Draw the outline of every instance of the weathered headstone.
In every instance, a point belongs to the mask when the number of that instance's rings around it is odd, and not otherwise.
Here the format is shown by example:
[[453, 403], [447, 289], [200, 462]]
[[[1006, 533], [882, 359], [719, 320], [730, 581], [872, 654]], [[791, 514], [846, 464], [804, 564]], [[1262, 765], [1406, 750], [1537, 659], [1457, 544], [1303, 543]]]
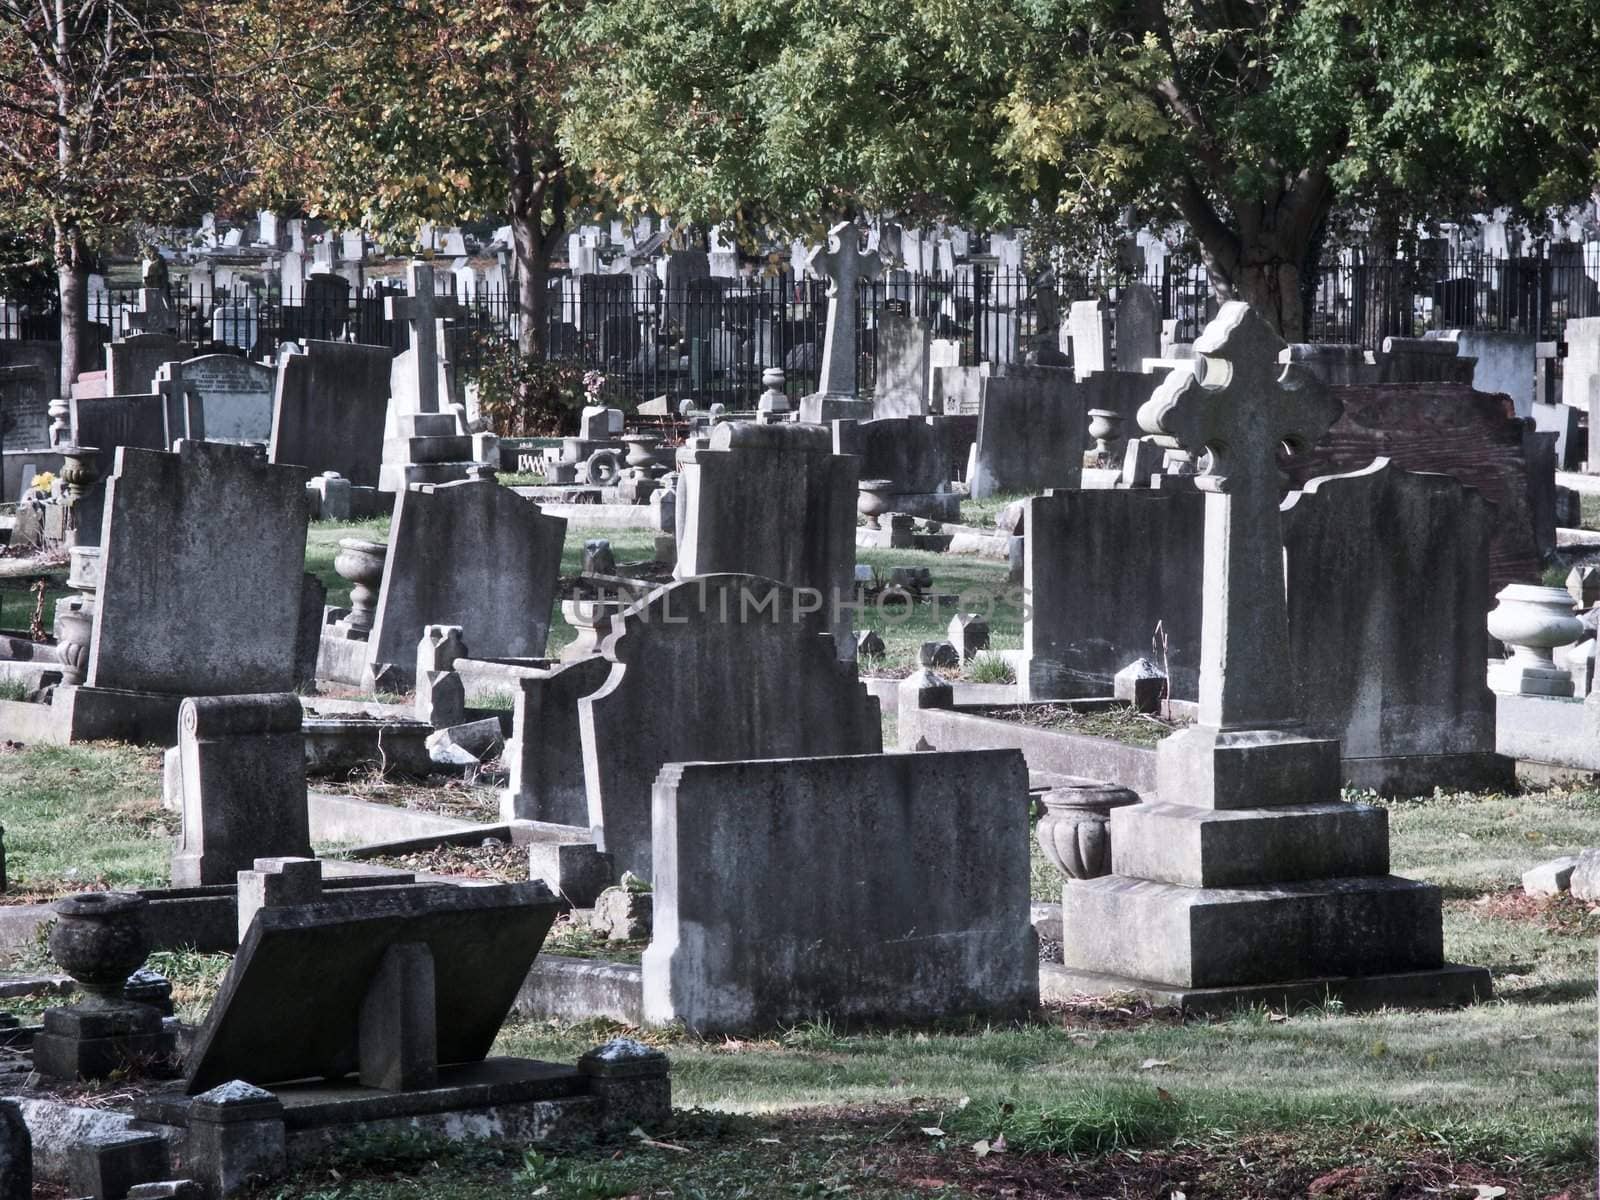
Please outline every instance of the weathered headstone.
[[487, 478], [436, 485], [416, 485], [398, 494], [370, 646], [369, 671], [387, 671], [396, 684], [409, 683], [414, 670], [416, 649], [426, 625], [462, 625], [476, 655], [483, 658], [531, 658], [544, 653], [558, 582], [566, 520], [545, 515], [537, 504]]
[[1111, 315], [1104, 300], [1074, 301], [1069, 308], [1068, 329], [1071, 338], [1073, 370], [1078, 379], [1082, 379], [1091, 373], [1108, 370], [1111, 366]]
[[1488, 652], [1490, 506], [1478, 492], [1445, 475], [1406, 473], [1381, 458], [1364, 471], [1315, 479], [1283, 504], [1284, 554], [1295, 712], [1303, 716], [1309, 735], [1339, 739], [1346, 782], [1382, 791], [1429, 792], [1435, 786], [1479, 787], [1511, 783], [1509, 759], [1495, 771], [1495, 703], [1483, 670]]
[[1159, 358], [1161, 351], [1161, 312], [1160, 303], [1154, 292], [1143, 283], [1133, 283], [1119, 290], [1115, 314], [1116, 363], [1120, 371], [1141, 371], [1145, 358]]
[[269, 368], [234, 355], [214, 354], [182, 361], [174, 371], [196, 394], [204, 414], [206, 437], [213, 440], [236, 440], [267, 441], [271, 434], [273, 373]]
[[289, 350], [280, 355], [273, 405], [270, 457], [273, 462], [307, 467], [315, 474], [333, 470], [356, 486], [376, 486], [383, 457], [385, 419], [388, 408], [391, 354], [382, 347], [308, 340], [303, 352]]
[[165, 333], [139, 333], [107, 344], [104, 349], [106, 368], [106, 395], [122, 395], [135, 394], [148, 390], [162, 364], [189, 359], [193, 354], [193, 346]]
[[1385, 810], [1340, 800], [1338, 742], [1304, 736], [1291, 674], [1274, 648], [1289, 643], [1279, 505], [1278, 448], [1308, 446], [1338, 417], [1339, 406], [1319, 381], [1279, 362], [1284, 345], [1261, 317], [1241, 302], [1226, 303], [1195, 346], [1209, 360], [1203, 377], [1171, 375], [1139, 414], [1144, 429], [1211, 458], [1197, 482], [1205, 497], [1205, 554], [1198, 723], [1163, 740], [1157, 753], [1160, 802], [1116, 809], [1111, 816], [1113, 875], [1071, 882], [1063, 894], [1063, 955], [1069, 974], [1099, 990], [1132, 988], [1182, 1004], [1227, 1005], [1253, 996], [1278, 1004], [1310, 983], [1320, 994], [1349, 988], [1356, 1003], [1437, 1002], [1489, 994], [1487, 971], [1444, 967], [1441, 900], [1437, 887], [1390, 876]]
[[257, 858], [311, 856], [305, 777], [305, 744], [301, 730], [303, 710], [295, 693], [272, 694], [190, 697], [180, 707], [178, 752], [182, 781], [183, 828], [181, 842], [172, 859], [172, 882], [177, 888], [233, 883], [239, 871], [250, 869]]
[[[674, 572], [679, 579], [698, 575], [736, 573], [764, 576], [806, 591], [824, 611], [844, 657], [853, 650], [849, 604], [853, 599], [857, 492], [857, 460], [833, 453], [830, 431], [806, 424], [768, 425], [726, 422], [714, 428], [708, 448], [685, 450], [680, 455], [678, 560]], [[766, 518], [751, 520], [750, 504], [758, 495]]]
[[883, 746], [878, 704], [859, 682], [854, 663], [840, 661], [822, 612], [793, 589], [753, 575], [711, 575], [687, 579], [656, 590], [621, 615], [604, 651], [612, 670], [603, 688], [579, 701], [590, 822], [602, 849], [612, 854], [617, 869], [648, 875], [651, 870], [650, 794], [656, 774], [666, 762], [878, 753]]
[[[1037, 1005], [1038, 954], [1029, 924], [1027, 768], [1015, 749], [965, 752], [670, 764], [654, 784], [654, 931], [643, 961], [644, 1015], [649, 1024], [681, 1023], [696, 1033], [768, 1029], [808, 1019], [922, 1021], [977, 1014], [1013, 1019]], [[818, 853], [818, 833], [826, 829], [827, 851]]]
[[876, 378], [873, 399], [873, 417], [887, 418], [925, 415], [928, 411], [930, 346], [931, 338], [927, 321], [884, 311], [879, 315], [877, 333]]
[[877, 279], [882, 266], [877, 252], [860, 252], [858, 230], [852, 222], [841, 222], [830, 229], [826, 245], [813, 249], [807, 263], [814, 273], [828, 280], [828, 310], [818, 391], [801, 399], [801, 420], [813, 423], [824, 423], [839, 417], [863, 417], [871, 413], [856, 411], [858, 396], [857, 382], [859, 286], [862, 279]]
[[611, 664], [602, 656], [592, 655], [519, 679], [513, 714], [513, 733], [503, 755], [509, 769], [508, 787], [502, 795], [501, 815], [504, 820], [522, 819], [588, 828], [590, 822], [584, 771], [579, 709], [579, 698], [597, 692], [610, 676]]
[[201, 696], [287, 691], [296, 685], [295, 668], [308, 506], [305, 470], [268, 465], [253, 448], [183, 440], [172, 454], [126, 447], [117, 451], [115, 472], [107, 482], [101, 542], [101, 574], [87, 676], [89, 686]]

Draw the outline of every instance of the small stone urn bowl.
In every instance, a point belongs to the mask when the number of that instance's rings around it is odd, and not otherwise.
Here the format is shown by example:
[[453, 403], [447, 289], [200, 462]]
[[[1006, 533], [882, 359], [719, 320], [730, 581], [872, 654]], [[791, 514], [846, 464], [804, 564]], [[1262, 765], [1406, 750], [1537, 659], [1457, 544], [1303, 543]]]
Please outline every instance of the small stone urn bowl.
[[1092, 409], [1087, 412], [1089, 419], [1088, 433], [1096, 442], [1098, 460], [1103, 465], [1111, 456], [1114, 445], [1121, 440], [1122, 414], [1113, 410]]
[[1488, 614], [1487, 632], [1513, 650], [1511, 659], [1491, 673], [1491, 685], [1501, 691], [1564, 696], [1573, 695], [1571, 673], [1555, 665], [1552, 650], [1576, 641], [1583, 633], [1582, 623], [1574, 611], [1574, 600], [1566, 588], [1512, 584], [1497, 593], [1497, 606]]
[[352, 584], [350, 626], [355, 629], [370, 630], [375, 618], [375, 606], [381, 584], [387, 552], [386, 544], [355, 538], [340, 539], [334, 566], [337, 574]]
[[663, 439], [657, 434], [645, 433], [627, 434], [621, 439], [627, 448], [626, 455], [626, 462], [629, 467], [641, 469], [652, 467], [657, 464], [657, 451]]
[[1045, 810], [1036, 829], [1037, 841], [1051, 865], [1069, 880], [1085, 880], [1105, 875], [1111, 870], [1109, 816], [1112, 809], [1139, 803], [1138, 794], [1127, 788], [1085, 778], [1071, 780], [1044, 793], [1041, 799]]
[[84, 683], [91, 647], [94, 615], [93, 602], [86, 598], [71, 606], [63, 605], [58, 612], [57, 621], [60, 636], [57, 643], [57, 654], [62, 670], [62, 685], [67, 686], [78, 686]]
[[895, 481], [883, 479], [869, 479], [858, 482], [858, 511], [866, 517], [869, 528], [879, 528], [879, 518], [884, 512], [889, 511], [890, 499], [896, 486]]
[[47, 940], [52, 957], [82, 988], [87, 997], [83, 1006], [98, 1007], [121, 1006], [127, 979], [143, 965], [152, 947], [146, 922], [147, 899], [132, 893], [105, 892], [77, 894], [58, 901], [52, 906], [58, 918]]

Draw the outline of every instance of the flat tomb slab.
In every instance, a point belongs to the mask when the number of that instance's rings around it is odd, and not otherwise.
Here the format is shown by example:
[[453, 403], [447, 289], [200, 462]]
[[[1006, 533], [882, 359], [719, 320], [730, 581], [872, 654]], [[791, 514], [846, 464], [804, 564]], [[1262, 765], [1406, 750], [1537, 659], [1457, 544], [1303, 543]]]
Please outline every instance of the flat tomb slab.
[[1329, 977], [1429, 970], [1443, 966], [1441, 895], [1437, 886], [1393, 876], [1341, 878], [1246, 888], [1192, 888], [1114, 875], [1069, 883], [1063, 890], [1063, 962], [1068, 968], [1158, 982], [1181, 988], [1227, 987]]
[[480, 1061], [486, 1056], [557, 913], [558, 902], [541, 883], [450, 889], [395, 890], [360, 902], [340, 898], [318, 904], [261, 909], [252, 924], [195, 1041], [185, 1069], [187, 1091], [194, 1094], [236, 1078], [261, 1086], [304, 1080], [337, 1080], [356, 1072], [362, 1003], [388, 949], [398, 944], [423, 946], [431, 954], [436, 985], [438, 1064], [443, 1065]]
[[1070, 969], [1059, 964], [1044, 963], [1040, 968], [1041, 999], [1045, 1002], [1064, 1002], [1080, 996], [1133, 996], [1157, 1007], [1170, 1007], [1198, 1015], [1226, 1015], [1238, 1009], [1261, 1005], [1286, 1012], [1326, 1004], [1330, 998], [1338, 1000], [1348, 1012], [1363, 1012], [1389, 1007], [1417, 1008], [1458, 1007], [1493, 998], [1492, 982], [1488, 968], [1449, 963], [1437, 969], [1362, 976], [1339, 976], [1282, 983], [1213, 988], [1185, 988], [1124, 977]]

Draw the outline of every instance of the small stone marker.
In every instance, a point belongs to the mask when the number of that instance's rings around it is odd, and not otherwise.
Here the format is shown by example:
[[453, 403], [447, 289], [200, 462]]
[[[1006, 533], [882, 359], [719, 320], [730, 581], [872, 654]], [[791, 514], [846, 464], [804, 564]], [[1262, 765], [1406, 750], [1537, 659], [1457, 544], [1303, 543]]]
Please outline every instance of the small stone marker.
[[1522, 882], [1525, 893], [1530, 896], [1541, 897], [1550, 897], [1569, 890], [1575, 870], [1580, 862], [1580, 856], [1563, 856], [1530, 869], [1522, 874]]
[[1130, 704], [1137, 712], [1154, 713], [1159, 709], [1161, 702], [1167, 695], [1168, 679], [1158, 664], [1146, 658], [1140, 658], [1114, 675], [1113, 688], [1114, 699]]
[[427, 625], [419, 644], [416, 667], [415, 718], [440, 728], [463, 724], [466, 720], [465, 689], [459, 673], [454, 670], [455, 661], [467, 655], [461, 627], [454, 625]]
[[959, 613], [951, 619], [947, 631], [949, 642], [958, 652], [960, 664], [964, 664], [990, 647], [990, 629], [987, 619], [976, 613]]
[[318, 859], [293, 857], [257, 858], [251, 870], [238, 871], [238, 939], [242, 943], [257, 912], [263, 908], [315, 903], [323, 898], [322, 864]]

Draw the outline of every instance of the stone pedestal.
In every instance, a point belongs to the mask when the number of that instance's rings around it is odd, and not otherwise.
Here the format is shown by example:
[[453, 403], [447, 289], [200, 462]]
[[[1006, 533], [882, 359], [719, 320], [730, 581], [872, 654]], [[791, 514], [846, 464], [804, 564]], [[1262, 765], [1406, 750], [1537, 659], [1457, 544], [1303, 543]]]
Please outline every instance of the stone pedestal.
[[117, 1071], [132, 1068], [139, 1074], [163, 1073], [161, 1067], [170, 1065], [174, 1049], [172, 1035], [164, 1031], [161, 1013], [145, 1004], [130, 1003], [100, 1008], [73, 1007], [47, 1010], [43, 1016], [43, 1030], [33, 1041], [34, 1068], [42, 1075], [65, 1080], [103, 1079]]

